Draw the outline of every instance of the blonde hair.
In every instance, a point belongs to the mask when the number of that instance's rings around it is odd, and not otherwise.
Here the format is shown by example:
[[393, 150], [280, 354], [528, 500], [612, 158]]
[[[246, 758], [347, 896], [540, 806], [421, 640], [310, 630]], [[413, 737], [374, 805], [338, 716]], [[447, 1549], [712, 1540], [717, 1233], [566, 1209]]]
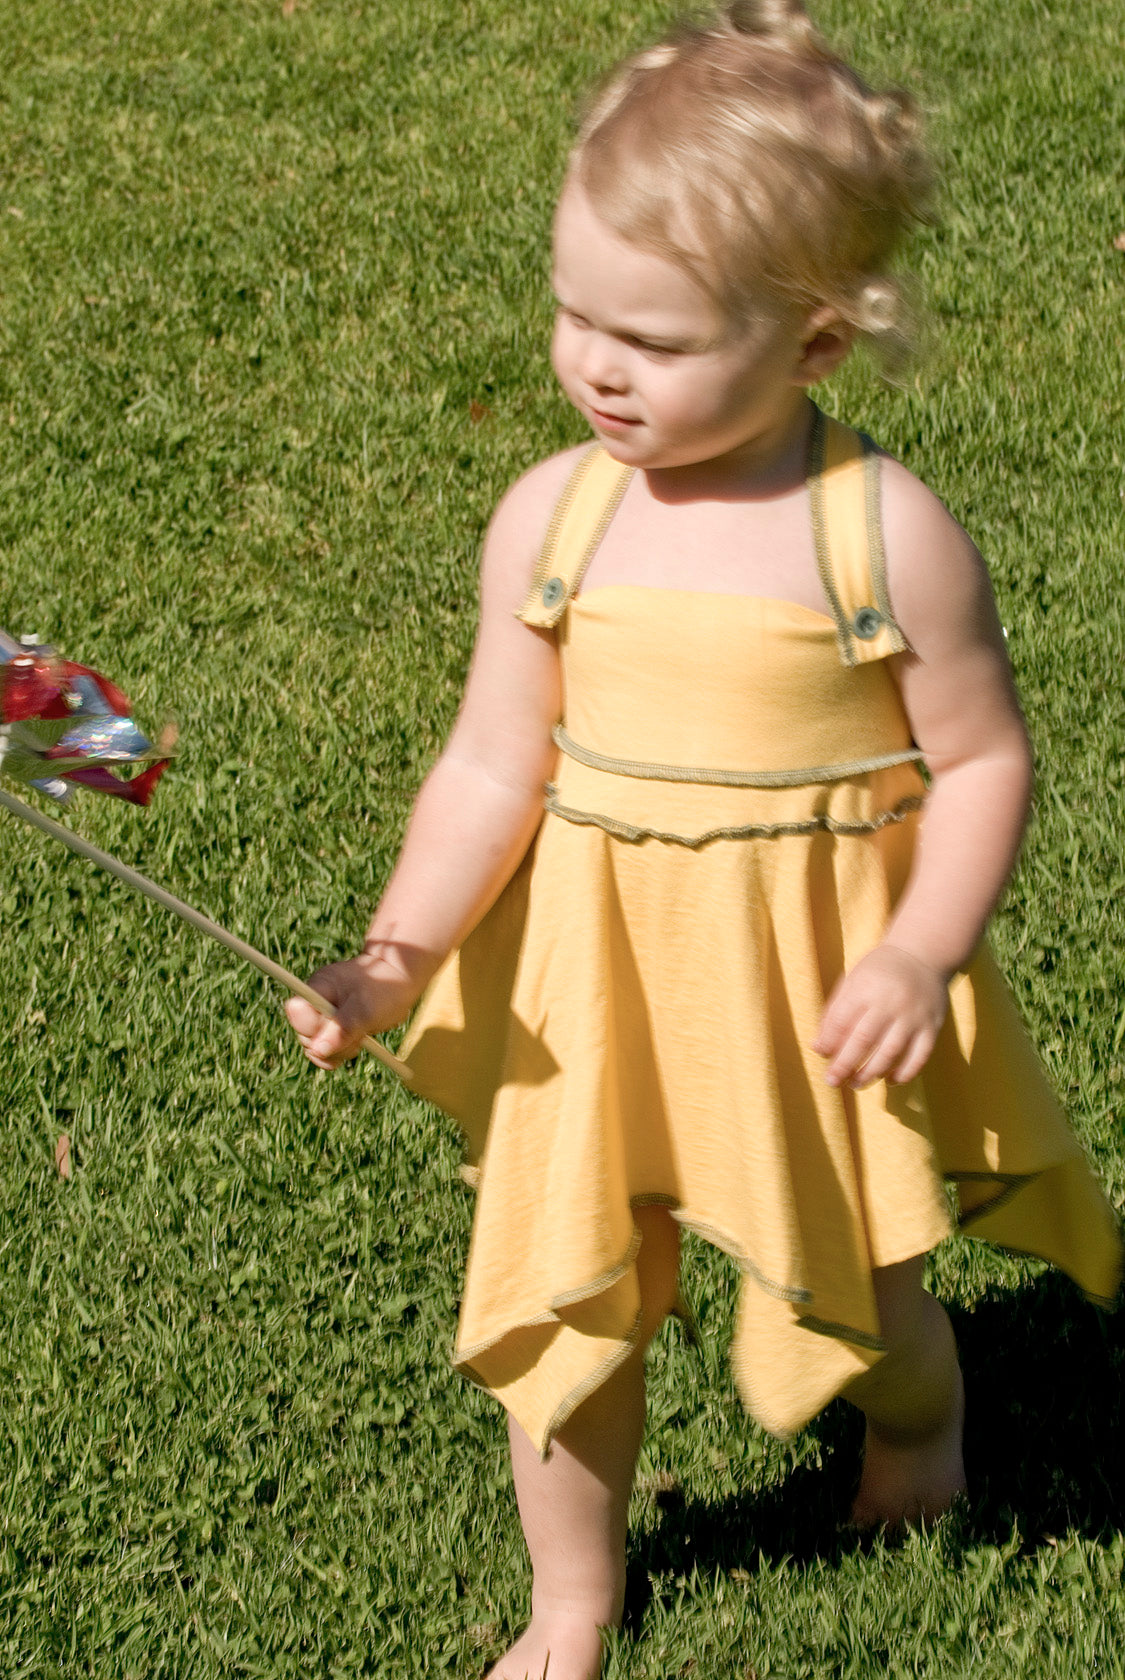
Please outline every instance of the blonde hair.
[[907, 227], [926, 216], [931, 174], [913, 101], [903, 92], [874, 93], [819, 35], [799, 0], [736, 0], [708, 21], [682, 21], [661, 44], [626, 61], [614, 71], [591, 103], [571, 155], [570, 170], [601, 217], [625, 240], [666, 257], [691, 274], [731, 316], [745, 315], [763, 286], [803, 310], [828, 305], [849, 325], [893, 354], [904, 338], [906, 313], [901, 286], [888, 272], [889, 260]]

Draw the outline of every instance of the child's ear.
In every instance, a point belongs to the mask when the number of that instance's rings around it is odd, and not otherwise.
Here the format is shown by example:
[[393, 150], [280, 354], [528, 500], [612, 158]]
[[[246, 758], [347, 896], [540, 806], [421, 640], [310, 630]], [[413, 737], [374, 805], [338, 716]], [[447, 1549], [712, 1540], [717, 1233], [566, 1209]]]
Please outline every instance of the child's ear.
[[801, 353], [796, 373], [796, 382], [802, 385], [812, 385], [828, 377], [843, 361], [851, 350], [855, 336], [855, 328], [843, 320], [831, 306], [823, 306], [811, 312], [805, 321], [802, 333]]

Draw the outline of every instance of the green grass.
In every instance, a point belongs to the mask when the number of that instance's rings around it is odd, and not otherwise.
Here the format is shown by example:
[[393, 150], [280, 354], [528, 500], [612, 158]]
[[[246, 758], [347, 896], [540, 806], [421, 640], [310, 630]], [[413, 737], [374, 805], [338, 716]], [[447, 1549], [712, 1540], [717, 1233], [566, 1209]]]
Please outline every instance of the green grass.
[[[39, 632], [123, 681], [147, 720], [178, 714], [184, 754], [147, 814], [85, 799], [69, 820], [299, 970], [352, 949], [392, 859], [413, 790], [451, 720], [471, 643], [478, 536], [498, 493], [525, 465], [580, 435], [547, 368], [545, 257], [551, 203], [579, 90], [665, 13], [580, 0], [264, 4], [264, 0], [106, 0], [99, 8], [27, 0], [0, 18], [0, 625]], [[159, 912], [5, 819], [0, 825], [0, 1137], [0, 1673], [13, 1678], [476, 1675], [523, 1615], [528, 1585], [498, 1414], [446, 1364], [470, 1216], [451, 1126], [366, 1064], [331, 1079], [306, 1070], [266, 983]], [[915, 247], [933, 338], [916, 376], [889, 392], [856, 365], [825, 398], [927, 477], [986, 550], [1041, 760], [1039, 814], [995, 937], [1032, 1032], [1118, 1205], [1125, 1197], [1117, 1114], [1125, 1070], [1122, 515], [1120, 164], [1122, 0], [1005, 0], [1005, 4], [832, 0], [819, 13], [870, 69], [919, 88], [947, 167], [943, 219]], [[724, 1359], [736, 1285], [724, 1263], [694, 1245], [688, 1270], [705, 1337], [695, 1353], [668, 1332], [652, 1356], [652, 1410], [637, 1496], [627, 1623], [606, 1668], [619, 1677], [1111, 1676], [1124, 1673], [1122, 1332], [1041, 1271], [959, 1243], [939, 1255], [934, 1275], [956, 1321], [970, 1387], [970, 1509], [895, 1551], [840, 1532], [856, 1449], [854, 1422], [837, 1407], [788, 1447], [764, 1439], [740, 1414]], [[64, 1130], [79, 1158], [69, 1183], [52, 1166]]]

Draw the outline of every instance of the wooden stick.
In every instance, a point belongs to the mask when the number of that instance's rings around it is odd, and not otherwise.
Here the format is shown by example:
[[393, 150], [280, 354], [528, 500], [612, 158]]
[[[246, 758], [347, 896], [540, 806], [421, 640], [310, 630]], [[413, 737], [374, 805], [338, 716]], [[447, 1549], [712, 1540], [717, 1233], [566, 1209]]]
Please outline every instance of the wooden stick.
[[[334, 1018], [336, 1011], [328, 1001], [295, 975], [117, 858], [105, 852], [23, 801], [0, 788], [0, 804], [14, 815], [61, 842], [71, 850], [87, 858], [125, 883], [171, 911], [194, 927], [222, 944], [294, 994], [306, 1000], [323, 1016]], [[410, 1068], [372, 1037], [363, 1037], [362, 1046], [402, 1079], [410, 1081]]]

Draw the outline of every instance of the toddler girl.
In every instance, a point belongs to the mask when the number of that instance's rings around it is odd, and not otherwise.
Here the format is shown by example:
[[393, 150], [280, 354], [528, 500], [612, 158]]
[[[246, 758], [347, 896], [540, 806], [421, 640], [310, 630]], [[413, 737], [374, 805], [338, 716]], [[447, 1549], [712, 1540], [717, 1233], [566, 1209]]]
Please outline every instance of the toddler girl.
[[952, 1226], [943, 1179], [956, 1186], [960, 1223], [977, 1234], [1057, 1261], [1096, 1299], [1116, 1292], [1116, 1229], [980, 939], [1021, 841], [1031, 784], [1028, 746], [984, 565], [967, 537], [928, 489], [864, 437], [818, 412], [806, 392], [840, 365], [858, 334], [893, 336], [898, 298], [886, 264], [926, 192], [926, 168], [906, 99], [873, 93], [824, 45], [796, 0], [746, 0], [625, 63], [595, 101], [572, 154], [555, 225], [555, 370], [597, 441], [542, 462], [508, 491], [485, 542], [479, 639], [462, 710], [448, 746], [420, 794], [400, 860], [359, 956], [313, 977], [339, 1014], [327, 1024], [297, 1000], [289, 1012], [314, 1064], [332, 1067], [426, 996], [405, 1048], [415, 1087], [463, 1123], [478, 1203], [455, 1359], [508, 1408], [517, 1499], [535, 1573], [531, 1624], [491, 1673], [499, 1680], [588, 1680], [600, 1669], [599, 1632], [622, 1614], [626, 1509], [644, 1415], [644, 1346], [677, 1300], [678, 1228], [687, 1225], [734, 1256], [745, 1276], [733, 1362], [746, 1405], [768, 1430], [791, 1433], [841, 1393], [866, 1415], [866, 1452], [853, 1514], [860, 1523], [919, 1521], [943, 1512], [962, 1486], [962, 1385], [948, 1318], [921, 1284], [925, 1254]]

